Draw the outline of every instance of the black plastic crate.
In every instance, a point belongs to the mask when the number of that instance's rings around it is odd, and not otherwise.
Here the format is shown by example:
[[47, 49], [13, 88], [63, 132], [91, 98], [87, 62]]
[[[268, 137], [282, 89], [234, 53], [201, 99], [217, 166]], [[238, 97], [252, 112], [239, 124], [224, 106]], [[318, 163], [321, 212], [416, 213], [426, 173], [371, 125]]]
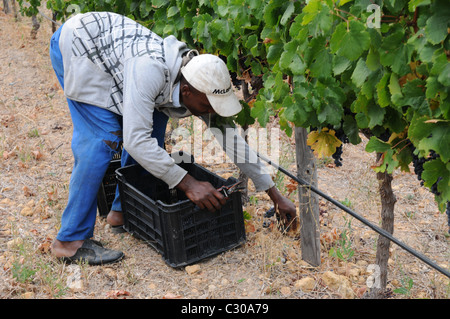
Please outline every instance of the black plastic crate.
[[[116, 170], [124, 216], [124, 228], [136, 237], [145, 241], [159, 252], [170, 267], [179, 267], [191, 264], [236, 247], [244, 243], [246, 239], [241, 198], [241, 194], [237, 192], [232, 194], [220, 211], [212, 213], [206, 210], [202, 210], [187, 198], [183, 192], [176, 190], [169, 190], [168, 185], [136, 165], [131, 165]], [[217, 188], [235, 183], [237, 180], [233, 178], [226, 180], [212, 173], [195, 163], [180, 163], [179, 165], [185, 169], [195, 178], [202, 181], [208, 181]]]
[[121, 157], [119, 152], [113, 158], [110, 163], [102, 181], [102, 183], [97, 194], [97, 205], [99, 216], [103, 217], [107, 216], [111, 208], [113, 202], [115, 198], [115, 194], [117, 185], [116, 170], [121, 167]]

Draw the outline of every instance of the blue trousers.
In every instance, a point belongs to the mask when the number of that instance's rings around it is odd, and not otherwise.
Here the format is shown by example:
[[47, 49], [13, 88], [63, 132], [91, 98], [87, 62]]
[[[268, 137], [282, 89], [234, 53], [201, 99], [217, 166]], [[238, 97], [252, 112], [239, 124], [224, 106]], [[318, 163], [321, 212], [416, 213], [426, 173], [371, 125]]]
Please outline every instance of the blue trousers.
[[[114, 154], [121, 151], [121, 165], [124, 166], [136, 163], [126, 151], [125, 149], [121, 150], [122, 138], [122, 117], [108, 110], [95, 106], [67, 99], [73, 125], [73, 133], [71, 145], [74, 158], [74, 164], [70, 180], [68, 202], [61, 219], [61, 227], [56, 238], [61, 241], [71, 241], [88, 239], [93, 236], [97, 212], [97, 194], [108, 166]], [[59, 40], [62, 26], [51, 37], [50, 50], [50, 56], [53, 68], [62, 88], [64, 89], [64, 74], [63, 61], [59, 46]], [[164, 114], [155, 110], [153, 116], [153, 128], [152, 137], [157, 138], [160, 147], [164, 147], [164, 138], [168, 117]], [[118, 189], [111, 210], [122, 211]]]

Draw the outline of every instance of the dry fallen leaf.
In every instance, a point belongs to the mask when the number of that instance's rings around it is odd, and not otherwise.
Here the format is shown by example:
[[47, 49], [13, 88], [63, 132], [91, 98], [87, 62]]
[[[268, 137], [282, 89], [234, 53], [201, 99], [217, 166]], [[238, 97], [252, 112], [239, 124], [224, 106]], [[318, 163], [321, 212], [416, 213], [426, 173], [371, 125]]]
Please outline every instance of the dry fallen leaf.
[[52, 239], [48, 237], [46, 238], [45, 238], [43, 242], [39, 245], [38, 250], [43, 253], [48, 253], [50, 250], [52, 242]]
[[47, 190], [48, 200], [52, 201], [56, 201], [58, 196], [57, 195], [57, 189], [52, 189], [54, 190], [48, 191]]
[[8, 127], [11, 122], [14, 121], [15, 118], [14, 115], [6, 115], [1, 118], [0, 119], [0, 124], [6, 127]]
[[280, 290], [281, 293], [285, 296], [287, 296], [291, 294], [291, 289], [288, 287], [282, 287]]
[[3, 154], [3, 158], [6, 160], [15, 156], [16, 154], [14, 150], [10, 151], [4, 151]]
[[245, 228], [246, 232], [251, 233], [255, 232], [256, 230], [255, 225], [254, 227], [253, 223], [247, 221], [245, 224]]
[[32, 216], [33, 214], [33, 209], [31, 208], [32, 207], [26, 206], [21, 210], [20, 214], [23, 216]]
[[7, 247], [9, 250], [14, 249], [15, 249], [23, 244], [23, 239], [21, 237], [17, 237], [7, 242]]
[[26, 292], [21, 295], [22, 298], [25, 299], [30, 299], [34, 298], [35, 294], [36, 293], [29, 291], [31, 292]]
[[200, 271], [200, 266], [198, 265], [190, 265], [192, 266], [187, 266], [185, 267], [185, 271], [190, 275], [194, 274]]
[[107, 298], [113, 299], [117, 299], [121, 296], [130, 296], [130, 293], [128, 291], [122, 290], [115, 290], [107, 292]]
[[31, 152], [35, 160], [38, 160], [43, 157], [43, 154], [38, 150], [34, 151]]
[[27, 197], [34, 196], [34, 194], [30, 189], [29, 187], [25, 186], [23, 188], [24, 195]]
[[172, 293], [168, 293], [162, 297], [164, 298], [162, 299], [178, 299], [182, 298], [180, 295], [176, 295]]
[[286, 184], [286, 188], [288, 192], [289, 195], [296, 190], [297, 190], [298, 186], [298, 183], [295, 181], [291, 179], [290, 179], [288, 183]]
[[28, 167], [24, 162], [20, 161], [17, 163], [17, 167], [20, 169], [27, 169]]

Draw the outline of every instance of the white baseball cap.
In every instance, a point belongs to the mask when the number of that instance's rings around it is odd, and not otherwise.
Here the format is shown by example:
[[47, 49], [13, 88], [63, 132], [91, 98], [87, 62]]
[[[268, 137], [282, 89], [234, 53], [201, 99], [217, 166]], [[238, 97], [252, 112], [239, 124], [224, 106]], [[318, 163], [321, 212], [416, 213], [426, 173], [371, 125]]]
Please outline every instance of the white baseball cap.
[[217, 114], [224, 117], [232, 116], [240, 112], [242, 107], [238, 99], [234, 93], [228, 69], [225, 63], [217, 56], [209, 54], [202, 54], [194, 57], [185, 66], [181, 68], [181, 72], [186, 80], [196, 89], [206, 95], [212, 107]]

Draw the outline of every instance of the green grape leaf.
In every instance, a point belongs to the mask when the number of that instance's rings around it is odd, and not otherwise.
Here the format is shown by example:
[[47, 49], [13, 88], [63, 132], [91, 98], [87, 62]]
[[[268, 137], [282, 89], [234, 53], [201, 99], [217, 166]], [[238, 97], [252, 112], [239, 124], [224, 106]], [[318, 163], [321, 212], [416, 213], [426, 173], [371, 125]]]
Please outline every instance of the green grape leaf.
[[443, 101], [441, 102], [440, 106], [440, 110], [441, 110], [443, 115], [445, 119], [450, 120], [450, 98], [448, 95], [447, 98]]
[[358, 21], [350, 20], [347, 28], [347, 23], [343, 22], [338, 25], [332, 35], [330, 42], [330, 48], [332, 52], [345, 57], [352, 61], [354, 61], [360, 57], [364, 51], [369, 49], [370, 42], [370, 38], [369, 34], [366, 29], [365, 25]]
[[[399, 162], [396, 157], [394, 152], [395, 151], [391, 149], [384, 154], [384, 162], [382, 168], [383, 166], [384, 170], [391, 174], [394, 172], [395, 168], [399, 166]], [[377, 169], [374, 170], [377, 171]]]
[[439, 75], [448, 63], [447, 58], [447, 56], [443, 48], [438, 49], [440, 50], [435, 50], [432, 57], [431, 61], [433, 62], [433, 65], [430, 71], [431, 76], [432, 75]]
[[401, 88], [399, 84], [398, 78], [397, 74], [393, 73], [391, 73], [388, 87], [391, 95], [391, 99], [394, 105], [401, 106], [403, 95]]
[[321, 5], [321, 0], [310, 0], [307, 4], [303, 9], [302, 11], [304, 14], [302, 21], [302, 25], [308, 25], [319, 13], [322, 6]]
[[289, 2], [289, 3], [282, 16], [280, 22], [281, 25], [286, 25], [287, 22], [294, 12], [295, 10], [295, 6], [293, 2]]
[[293, 38], [297, 38], [300, 33], [304, 30], [306, 30], [302, 24], [303, 14], [298, 14], [294, 19], [294, 20], [289, 29], [289, 35]]
[[284, 50], [280, 58], [280, 67], [285, 70], [290, 70], [294, 74], [303, 74], [306, 68], [306, 66], [297, 50], [298, 48], [298, 41], [294, 40], [289, 42], [284, 45]]
[[385, 142], [374, 136], [372, 136], [369, 140], [366, 146], [365, 150], [370, 153], [373, 152], [383, 153], [391, 149], [391, 145], [389, 143]]
[[353, 73], [351, 77], [352, 81], [356, 86], [360, 88], [363, 84], [371, 72], [369, 68], [367, 66], [363, 58], [360, 58], [357, 63]]
[[426, 22], [425, 32], [427, 36], [428, 41], [433, 44], [437, 44], [443, 41], [448, 35], [448, 28], [450, 21], [450, 8], [449, 4], [447, 0], [435, 0], [433, 8], [434, 13]]
[[406, 121], [404, 120], [402, 112], [399, 111], [390, 107], [387, 107], [385, 116], [384, 121], [384, 126], [394, 132], [397, 133], [403, 132], [405, 128], [407, 125]]
[[347, 3], [352, 1], [354, 0], [340, 0], [339, 2], [339, 6], [342, 6]]
[[335, 55], [333, 57], [333, 66], [332, 70], [335, 76], [336, 76], [341, 74], [350, 68], [352, 64], [352, 62], [343, 56]]
[[[170, 6], [172, 7], [168, 8], [167, 13], [167, 17], [169, 18], [174, 16], [178, 14], [179, 12], [179, 8], [176, 6]], [[141, 2], [144, 3], [146, 2]]]
[[306, 68], [306, 65], [300, 56], [296, 54], [295, 56], [294, 54], [292, 61], [289, 65], [289, 69], [291, 70], [294, 75], [299, 75], [304, 73]]
[[290, 123], [286, 118], [284, 115], [284, 113], [285, 109], [282, 109], [278, 115], [279, 115], [279, 121], [280, 129], [284, 131], [288, 137], [291, 137], [293, 132], [292, 127]]
[[257, 46], [258, 44], [258, 37], [254, 34], [253, 34], [248, 37], [246, 43], [245, 41], [245, 46], [250, 49], [251, 49]]
[[375, 71], [370, 74], [367, 80], [366, 80], [361, 88], [361, 93], [365, 95], [368, 99], [372, 99], [374, 97], [374, 93], [378, 94], [376, 89], [375, 89], [380, 80], [381, 80], [383, 73], [380, 68], [380, 70]]
[[426, 83], [427, 81], [426, 88], [426, 98], [431, 99], [435, 98], [441, 87], [442, 87], [438, 82], [437, 78], [435, 76], [431, 76], [427, 78]]
[[410, 12], [413, 12], [417, 9], [415, 8], [421, 6], [425, 5], [429, 5], [431, 0], [410, 0], [408, 6], [408, 8]]
[[236, 123], [243, 127], [245, 126], [254, 124], [255, 120], [251, 115], [251, 109], [249, 104], [244, 102], [240, 102], [243, 106], [241, 112], [239, 112], [236, 116]]
[[425, 98], [426, 86], [426, 82], [420, 79], [414, 79], [411, 81], [406, 82], [402, 89], [402, 93], [403, 97], [398, 100], [398, 106], [409, 106], [415, 111], [420, 114], [424, 115], [428, 115], [431, 111], [427, 99]]
[[283, 52], [284, 45], [281, 43], [278, 43], [271, 45], [268, 50], [267, 57], [267, 61], [272, 64], [274, 64], [280, 59], [281, 55]]
[[361, 112], [355, 115], [355, 118], [359, 128], [364, 129], [369, 127], [369, 120], [366, 114]]
[[322, 3], [319, 12], [313, 17], [312, 21], [308, 23], [308, 30], [310, 35], [315, 36], [323, 35], [329, 32], [333, 24], [333, 16], [331, 12], [330, 13], [330, 8], [324, 3]]
[[349, 142], [355, 145], [359, 144], [361, 141], [361, 139], [359, 135], [359, 131], [356, 120], [350, 115], [345, 115], [344, 118], [343, 129], [349, 140]]
[[405, 34], [404, 30], [400, 27], [396, 27], [395, 32], [383, 39], [380, 49], [380, 61], [383, 66], [390, 67], [392, 71], [400, 75], [404, 75], [410, 71], [409, 64], [410, 59], [412, 52], [412, 45], [403, 43], [404, 38]]
[[404, 129], [402, 132], [396, 133], [391, 134], [389, 141], [395, 151], [395, 157], [399, 162], [399, 166], [402, 171], [406, 172], [410, 172], [409, 165], [412, 160], [412, 155], [410, 147], [407, 147], [410, 145], [410, 141], [405, 138], [407, 133]]
[[200, 15], [194, 17], [193, 19], [194, 25], [193, 23], [193, 28], [191, 30], [191, 36], [201, 42], [206, 50], [210, 51], [211, 50], [213, 45], [211, 36], [210, 34], [209, 25], [212, 20], [212, 19], [211, 15], [207, 14], [208, 13]]
[[438, 81], [443, 85], [449, 87], [450, 85], [450, 63], [446, 63], [445, 67], [441, 70], [441, 72], [438, 77]]
[[415, 117], [411, 122], [408, 132], [408, 135], [410, 139], [423, 155], [427, 154], [432, 150], [439, 154], [443, 162], [447, 163], [450, 159], [450, 122], [446, 120], [431, 119], [427, 116]]
[[313, 97], [312, 102], [317, 114], [317, 118], [320, 123], [325, 123], [333, 125], [338, 125], [342, 118], [344, 112], [343, 111], [342, 104], [346, 97], [343, 90], [337, 84], [333, 79], [327, 79], [322, 82], [317, 82], [315, 86], [315, 92], [313, 93]]
[[251, 112], [250, 113], [252, 117], [257, 119], [259, 123], [262, 127], [266, 127], [266, 125], [269, 121], [270, 116], [273, 112], [272, 109], [268, 103], [269, 102], [263, 101], [256, 101], [253, 108], [251, 108]]
[[317, 78], [326, 78], [331, 76], [332, 66], [332, 57], [328, 50], [325, 47], [315, 54], [314, 60], [311, 64], [310, 67], [311, 75]]
[[371, 48], [370, 50], [369, 48], [369, 52], [366, 59], [366, 64], [368, 68], [372, 71], [373, 71], [377, 70], [380, 66], [381, 65], [380, 62], [379, 52]]
[[428, 42], [419, 52], [419, 57], [421, 61], [426, 62], [432, 62], [433, 57], [434, 53], [438, 50], [439, 47], [431, 45]]
[[366, 112], [369, 100], [365, 95], [359, 94], [356, 99], [352, 104], [351, 107], [351, 111], [355, 113], [362, 112]]
[[143, 18], [149, 17], [148, 16], [151, 12], [153, 8], [144, 1], [139, 5], [140, 18], [142, 19]]
[[224, 42], [229, 42], [233, 34], [232, 24], [227, 20], [220, 19], [216, 19], [210, 23], [211, 34], [215, 36], [220, 40]]
[[341, 106], [337, 103], [331, 101], [329, 102], [325, 102], [320, 104], [318, 108], [317, 119], [318, 119], [320, 123], [328, 123], [333, 125], [337, 125], [340, 121], [341, 120], [343, 111]]
[[152, 5], [156, 7], [157, 8], [159, 8], [165, 5], [166, 3], [167, 5], [167, 1], [165, 0], [152, 0]]
[[308, 119], [308, 115], [303, 105], [304, 103], [308, 103], [303, 99], [299, 99], [299, 102], [295, 103], [289, 95], [285, 99], [283, 104], [285, 108], [283, 114], [283, 116], [286, 120], [295, 124], [295, 126], [302, 127]]
[[268, 1], [264, 8], [264, 21], [268, 27], [272, 27], [277, 25], [280, 19], [281, 7], [283, 3], [280, 1]]
[[386, 88], [387, 87], [387, 83], [390, 77], [390, 73], [386, 72], [376, 86], [376, 88], [378, 99], [378, 103], [381, 107], [385, 107], [389, 105], [390, 103], [390, 96]]
[[395, 169], [399, 164], [398, 160], [396, 158], [394, 149], [390, 149], [383, 153], [382, 152], [382, 156], [380, 161], [379, 161], [374, 165], [372, 167], [375, 171], [376, 172], [388, 172], [386, 173], [391, 174], [393, 173]]
[[447, 201], [450, 201], [450, 163], [444, 164], [441, 159], [437, 158], [426, 162], [423, 166], [424, 169], [421, 176], [424, 182], [424, 186], [431, 188], [437, 181], [437, 190], [441, 195], [437, 196], [445, 205]]
[[435, 150], [440, 154], [442, 159], [446, 162], [450, 160], [450, 152], [449, 148], [450, 142], [450, 126], [448, 122], [444, 125], [440, 125], [434, 128], [431, 132], [431, 137], [427, 138], [421, 140], [419, 144], [419, 148], [423, 150]]
[[366, 113], [369, 119], [369, 125], [368, 123], [369, 128], [372, 128], [378, 125], [382, 125], [385, 115], [386, 111], [385, 108], [382, 108], [378, 105], [374, 103], [369, 103], [367, 109], [367, 113]]

